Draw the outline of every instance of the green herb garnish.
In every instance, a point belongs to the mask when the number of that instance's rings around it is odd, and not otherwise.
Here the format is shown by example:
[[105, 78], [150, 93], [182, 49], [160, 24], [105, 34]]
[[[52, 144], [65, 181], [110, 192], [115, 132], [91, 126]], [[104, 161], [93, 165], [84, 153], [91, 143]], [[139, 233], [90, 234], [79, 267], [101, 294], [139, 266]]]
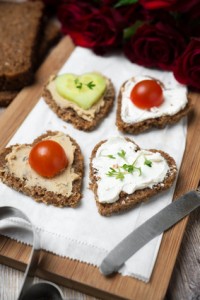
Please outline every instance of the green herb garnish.
[[122, 180], [124, 179], [124, 175], [125, 173], [120, 170], [120, 167], [119, 167], [116, 169], [115, 169], [111, 167], [110, 168], [107, 174], [106, 172], [106, 175], [110, 177], [116, 177], [114, 178]]
[[112, 155], [107, 155], [107, 157], [112, 159], [116, 159], [116, 157]]
[[119, 0], [115, 5], [115, 7], [120, 7], [120, 6], [132, 4], [137, 2], [137, 0]]
[[124, 164], [122, 167], [123, 169], [127, 171], [127, 172], [132, 174], [134, 171], [138, 171], [139, 172], [139, 176], [141, 176], [142, 173], [141, 168], [142, 167], [137, 167], [133, 164], [127, 165], [129, 164]]
[[152, 167], [152, 161], [151, 161], [147, 159], [146, 158], [145, 156], [144, 166], [145, 165], [149, 166], [147, 167]]
[[92, 90], [96, 85], [93, 83], [93, 81], [90, 82], [85, 85], [90, 89]]
[[[141, 167], [136, 167], [136, 164], [139, 158], [140, 158], [142, 154], [144, 158], [144, 165], [147, 165], [148, 167], [152, 167], [152, 161], [146, 158], [144, 154], [140, 153], [137, 157], [133, 162], [132, 164], [124, 164], [121, 166], [116, 165], [116, 169], [115, 167], [110, 167], [109, 171], [106, 174], [107, 176], [114, 177], [117, 179], [123, 180], [126, 174], [130, 173], [131, 174], [135, 173], [133, 172], [138, 172], [140, 177], [142, 175], [142, 171]], [[126, 161], [126, 153], [123, 149], [117, 153], [118, 156], [122, 158]], [[105, 156], [111, 159], [116, 159], [116, 157], [114, 155], [110, 154]]]
[[[135, 165], [137, 161], [140, 156], [138, 156], [132, 164], [124, 164], [121, 166], [119, 166], [115, 169], [110, 167], [109, 171], [106, 174], [107, 176], [114, 177], [117, 179], [123, 180], [126, 174], [130, 173], [131, 174], [136, 171], [139, 172], [139, 176], [141, 176], [142, 172], [141, 167], [136, 167]], [[122, 150], [116, 154], [118, 154], [118, 155], [124, 159], [125, 159], [126, 152], [123, 150]]]
[[118, 155], [119, 156], [124, 159], [125, 159], [126, 153], [123, 149], [121, 151], [117, 153]]
[[82, 85], [83, 85], [79, 80], [77, 77], [74, 81], [76, 86], [76, 88], [81, 89], [82, 89]]
[[92, 90], [96, 85], [92, 82], [94, 81], [90, 81], [89, 83], [85, 84], [81, 82], [80, 82], [78, 78], [77, 78], [74, 80], [76, 88], [81, 90], [83, 86], [84, 85], [88, 87], [88, 88]]

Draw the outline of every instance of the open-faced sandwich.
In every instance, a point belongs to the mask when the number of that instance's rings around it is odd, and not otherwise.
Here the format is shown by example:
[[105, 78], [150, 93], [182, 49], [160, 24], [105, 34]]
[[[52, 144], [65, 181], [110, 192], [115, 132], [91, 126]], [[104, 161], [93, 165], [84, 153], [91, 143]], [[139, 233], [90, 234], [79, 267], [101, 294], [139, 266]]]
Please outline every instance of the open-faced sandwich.
[[14, 189], [27, 195], [39, 202], [43, 202], [47, 204], [51, 204], [60, 207], [66, 206], [75, 207], [77, 206], [81, 198], [81, 190], [83, 174], [83, 159], [80, 148], [76, 141], [69, 136], [61, 132], [56, 132], [48, 131], [48, 132], [40, 136], [31, 144], [18, 144], [5, 148], [0, 151], [0, 179], [6, 184]]
[[177, 122], [190, 111], [191, 107], [190, 101], [187, 96], [187, 88], [180, 84], [172, 88], [166, 88], [163, 83], [153, 78], [146, 76], [137, 76], [139, 77], [134, 77], [125, 82], [122, 86], [118, 98], [118, 103], [116, 123], [119, 130], [123, 132], [137, 134], [153, 127], [162, 128], [168, 124], [172, 124]]
[[149, 150], [140, 149], [132, 140], [119, 136], [117, 137], [113, 137], [105, 141], [102, 141], [96, 145], [92, 152], [90, 164], [90, 188], [93, 190], [98, 210], [101, 215], [107, 216], [130, 209], [138, 203], [148, 200], [152, 196], [171, 187], [176, 177], [177, 169], [174, 159], [166, 153], [162, 151], [153, 149]]
[[57, 115], [66, 122], [72, 123], [75, 128], [86, 131], [93, 130], [108, 113], [111, 110], [115, 96], [114, 88], [111, 80], [99, 73], [86, 73], [80, 76], [73, 74], [66, 74], [55, 76], [51, 76], [48, 82], [45, 86], [43, 95], [46, 102]]

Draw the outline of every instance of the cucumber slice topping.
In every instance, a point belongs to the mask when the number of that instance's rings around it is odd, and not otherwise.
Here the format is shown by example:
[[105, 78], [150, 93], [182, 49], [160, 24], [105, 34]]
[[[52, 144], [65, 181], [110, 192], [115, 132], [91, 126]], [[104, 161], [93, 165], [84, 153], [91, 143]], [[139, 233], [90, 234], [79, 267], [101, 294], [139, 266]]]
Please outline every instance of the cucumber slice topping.
[[73, 74], [65, 74], [57, 76], [55, 80], [56, 90], [60, 96], [76, 104], [83, 109], [86, 110], [90, 109], [92, 106], [94, 104], [100, 99], [104, 92], [106, 88], [106, 79], [98, 73], [87, 73], [80, 76]]

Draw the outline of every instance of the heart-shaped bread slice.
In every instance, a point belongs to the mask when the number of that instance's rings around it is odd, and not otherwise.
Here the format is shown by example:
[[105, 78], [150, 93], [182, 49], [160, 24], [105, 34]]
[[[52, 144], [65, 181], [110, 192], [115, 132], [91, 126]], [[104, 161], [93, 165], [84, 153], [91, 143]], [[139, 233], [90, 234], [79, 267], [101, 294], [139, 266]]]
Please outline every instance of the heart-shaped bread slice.
[[90, 163], [90, 188], [93, 190], [98, 210], [101, 215], [107, 216], [130, 209], [138, 203], [148, 200], [152, 196], [171, 187], [176, 177], [177, 169], [174, 159], [166, 153], [162, 151], [153, 149], [149, 150], [140, 149], [132, 140], [119, 136], [117, 137], [113, 137], [105, 141], [102, 141], [96, 145], [92, 152]]
[[98, 73], [87, 73], [80, 76], [72, 74], [65, 74], [57, 76], [51, 76], [44, 88], [43, 95], [46, 102], [55, 113], [63, 120], [70, 123], [77, 129], [87, 131], [91, 131], [105, 118], [112, 108], [115, 97], [115, 92], [114, 87], [110, 79]]
[[[190, 112], [192, 108], [191, 100], [189, 98], [187, 94], [187, 89], [185, 86], [178, 84], [175, 86], [169, 86], [167, 89], [164, 85], [163, 82], [159, 81], [159, 84], [162, 89], [163, 98], [164, 100], [160, 106], [151, 107], [151, 108], [142, 109], [134, 104], [130, 96], [135, 85], [144, 81], [152, 80], [158, 82], [156, 79], [148, 76], [137, 76], [139, 77], [134, 77], [126, 81], [121, 87], [118, 97], [117, 105], [116, 124], [119, 130], [126, 133], [137, 134], [149, 130], [153, 128], [162, 128], [168, 125], [175, 124], [182, 118]], [[141, 91], [145, 90], [145, 86], [141, 87]], [[152, 95], [154, 95], [155, 90], [152, 90]], [[140, 95], [138, 91], [138, 97], [140, 100]]]
[[[2, 182], [16, 190], [30, 196], [38, 202], [42, 202], [60, 207], [66, 206], [75, 207], [77, 206], [81, 198], [81, 191], [83, 175], [83, 157], [79, 146], [75, 140], [61, 132], [56, 131], [56, 132], [49, 131], [39, 137], [31, 144], [18, 144], [5, 148], [0, 151], [0, 178]], [[32, 148], [39, 142], [46, 140], [52, 140], [60, 144], [65, 151], [68, 161], [68, 166], [59, 174], [51, 178], [46, 178], [41, 176], [30, 167], [29, 160], [29, 155]]]
[[95, 103], [100, 99], [104, 92], [106, 88], [106, 78], [97, 73], [87, 73], [80, 76], [72, 74], [65, 74], [57, 76], [55, 80], [56, 89], [59, 94], [64, 98], [68, 100], [77, 104], [77, 105], [85, 110], [88, 110]]

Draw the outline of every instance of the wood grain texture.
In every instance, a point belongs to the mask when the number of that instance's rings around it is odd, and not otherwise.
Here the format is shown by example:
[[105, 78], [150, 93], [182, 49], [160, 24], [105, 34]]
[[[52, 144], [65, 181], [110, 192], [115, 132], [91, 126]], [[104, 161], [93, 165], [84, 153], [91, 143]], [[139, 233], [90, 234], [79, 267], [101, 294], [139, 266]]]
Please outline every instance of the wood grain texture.
[[[3, 265], [0, 265], [0, 299], [3, 300], [16, 300], [22, 283], [24, 273], [14, 269], [13, 269]], [[60, 288], [63, 294], [64, 298], [64, 299], [69, 300], [98, 300], [98, 299], [79, 292], [75, 291], [71, 289], [60, 286]], [[42, 280], [36, 277], [35, 279], [34, 277], [34, 283], [37, 283], [42, 281]]]
[[[174, 227], [165, 233], [161, 245], [156, 263], [151, 280], [148, 284], [129, 277], [123, 277], [118, 274], [110, 278], [106, 278], [101, 275], [97, 268], [92, 266], [65, 258], [59, 257], [47, 252], [43, 251], [41, 261], [37, 272], [37, 276], [50, 280], [62, 285], [75, 289], [102, 299], [132, 299], [147, 300], [163, 299], [166, 293], [169, 282], [173, 269], [187, 222], [187, 217]], [[38, 100], [41, 94], [42, 86], [50, 74], [55, 73], [63, 64], [74, 48], [69, 38], [64, 38], [50, 55], [39, 70], [37, 74], [37, 80], [34, 85], [23, 90], [17, 97], [5, 112], [0, 122], [0, 136], [1, 146], [3, 146], [8, 142], [19, 126]], [[200, 142], [197, 138], [200, 132], [200, 108], [199, 104], [200, 98], [199, 94], [191, 94], [192, 101], [196, 111], [190, 117], [186, 149], [177, 184], [175, 194], [175, 198], [180, 195], [191, 189], [196, 188], [199, 180], [200, 158]], [[15, 268], [23, 270], [27, 261], [30, 249], [31, 248], [1, 236], [0, 241], [0, 262], [6, 264]]]
[[166, 300], [173, 300], [177, 299], [186, 300], [200, 300], [200, 209], [198, 209], [191, 214], [183, 239], [179, 253], [172, 276], [170, 282], [166, 297]]
[[5, 108], [0, 108], [0, 118], [2, 116], [5, 110]]

